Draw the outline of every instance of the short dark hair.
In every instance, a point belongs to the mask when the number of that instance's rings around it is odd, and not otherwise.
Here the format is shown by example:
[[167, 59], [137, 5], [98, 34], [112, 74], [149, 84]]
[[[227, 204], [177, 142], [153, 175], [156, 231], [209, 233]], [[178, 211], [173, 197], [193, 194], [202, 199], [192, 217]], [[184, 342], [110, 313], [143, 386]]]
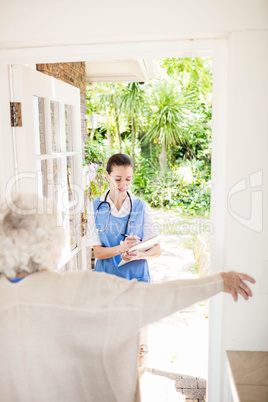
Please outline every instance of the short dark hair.
[[121, 153], [117, 153], [117, 154], [112, 155], [109, 159], [107, 163], [106, 171], [110, 174], [113, 166], [131, 166], [133, 169], [133, 165], [131, 159], [126, 155]]

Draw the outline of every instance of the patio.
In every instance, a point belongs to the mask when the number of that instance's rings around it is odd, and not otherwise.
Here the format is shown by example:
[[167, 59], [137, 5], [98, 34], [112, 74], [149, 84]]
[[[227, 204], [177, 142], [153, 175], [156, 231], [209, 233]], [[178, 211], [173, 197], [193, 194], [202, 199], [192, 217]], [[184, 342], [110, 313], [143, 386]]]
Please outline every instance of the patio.
[[[147, 367], [141, 381], [142, 402], [174, 402], [184, 401], [199, 402], [204, 400], [206, 389], [208, 354], [208, 320], [205, 316], [206, 308], [206, 303], [199, 303], [165, 318], [149, 326], [148, 331], [148, 339], [149, 351]], [[162, 255], [157, 259], [150, 261], [150, 271], [153, 283], [176, 279], [196, 278], [195, 270], [196, 262], [193, 252], [194, 237], [190, 229], [188, 234], [164, 234], [161, 241], [162, 249]], [[154, 217], [161, 225], [168, 220], [174, 229], [174, 223], [179, 225], [183, 222], [177, 215], [159, 216]], [[196, 220], [189, 223], [189, 229], [196, 224]]]

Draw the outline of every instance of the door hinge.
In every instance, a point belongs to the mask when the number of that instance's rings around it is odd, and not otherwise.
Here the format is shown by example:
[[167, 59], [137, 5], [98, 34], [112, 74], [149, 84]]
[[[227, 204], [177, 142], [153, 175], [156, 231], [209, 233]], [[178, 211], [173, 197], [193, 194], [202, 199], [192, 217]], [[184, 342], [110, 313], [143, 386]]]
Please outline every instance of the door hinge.
[[11, 127], [22, 127], [22, 118], [21, 107], [21, 103], [19, 102], [10, 102], [10, 109], [11, 123]]

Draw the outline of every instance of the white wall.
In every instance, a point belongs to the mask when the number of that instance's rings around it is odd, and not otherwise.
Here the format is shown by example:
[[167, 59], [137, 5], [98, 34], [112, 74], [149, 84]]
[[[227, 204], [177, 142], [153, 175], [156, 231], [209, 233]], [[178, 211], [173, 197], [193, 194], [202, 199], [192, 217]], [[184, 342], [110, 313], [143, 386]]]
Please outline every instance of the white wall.
[[[242, 179], [246, 177], [248, 189], [233, 196], [232, 208], [235, 212], [249, 219], [250, 209], [254, 209], [255, 205], [250, 203], [251, 190], [249, 180], [250, 175], [261, 170], [263, 174], [263, 185], [252, 188], [252, 192], [258, 190], [263, 191], [263, 208], [258, 210], [262, 217], [262, 228], [256, 226], [251, 229], [238, 222], [226, 210], [226, 238], [225, 265], [227, 269], [235, 268], [250, 274], [258, 280], [262, 260], [268, 260], [268, 32], [233, 33], [229, 40], [228, 87], [228, 115], [227, 138], [227, 190]], [[264, 331], [264, 327], [268, 322], [268, 287], [267, 294], [260, 294], [260, 280], [255, 287], [254, 298], [248, 303], [233, 304], [228, 297], [225, 302], [226, 317], [225, 340], [227, 347], [257, 350], [268, 349], [268, 333]], [[261, 217], [256, 216], [256, 222]], [[255, 207], [259, 208], [258, 201]]]
[[0, 0], [0, 48], [6, 48], [42, 45], [73, 44], [122, 41], [175, 38], [210, 38], [227, 36], [230, 31], [260, 29], [266, 29], [268, 25], [268, 2], [264, 0], [187, 0], [97, 0], [77, 0], [73, 3], [60, 0], [37, 1], [33, 0]]
[[[223, 306], [223, 338], [222, 346], [223, 350], [247, 350], [268, 351], [268, 284], [266, 290], [261, 288], [264, 284], [261, 274], [262, 260], [268, 260], [268, 99], [268, 32], [258, 32], [238, 32], [230, 34], [228, 53], [228, 108], [226, 177], [227, 191], [226, 198], [231, 188], [242, 179], [246, 179], [247, 189], [233, 195], [229, 202], [233, 212], [249, 220], [251, 212], [253, 216], [253, 228], [249, 228], [250, 222], [239, 223], [236, 216], [231, 216], [230, 212], [226, 209], [225, 246], [225, 266], [228, 271], [233, 269], [252, 275], [258, 282], [253, 286], [254, 298], [247, 302], [233, 303], [231, 299], [224, 295]], [[262, 184], [251, 189], [249, 179], [251, 174], [262, 171]], [[255, 202], [251, 200], [251, 191], [261, 191], [263, 207], [259, 199]], [[223, 401], [227, 400], [225, 387], [225, 397]], [[266, 271], [268, 274], [268, 262]], [[258, 223], [262, 224], [258, 228]]]
[[13, 99], [10, 99], [9, 76], [9, 70], [7, 65], [0, 65], [0, 131], [0, 197], [4, 197], [6, 184], [9, 180], [15, 174], [14, 165], [13, 142], [13, 132], [11, 128], [10, 121], [10, 107], [9, 102]]

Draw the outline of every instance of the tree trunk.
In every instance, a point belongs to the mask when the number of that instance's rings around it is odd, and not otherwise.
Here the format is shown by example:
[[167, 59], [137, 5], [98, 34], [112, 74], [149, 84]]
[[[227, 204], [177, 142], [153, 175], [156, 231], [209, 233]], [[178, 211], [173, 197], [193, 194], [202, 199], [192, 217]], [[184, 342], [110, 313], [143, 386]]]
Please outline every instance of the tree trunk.
[[122, 150], [122, 141], [120, 132], [119, 123], [118, 115], [117, 114], [115, 115], [116, 127], [117, 133], [119, 145], [119, 151], [121, 154]]
[[162, 145], [162, 149], [160, 154], [159, 155], [159, 161], [160, 165], [161, 175], [164, 176], [164, 175], [167, 170], [167, 152], [165, 146], [165, 142], [163, 141]]
[[107, 134], [108, 144], [109, 150], [113, 150], [113, 136], [111, 135], [109, 127], [107, 129]]
[[133, 116], [132, 121], [132, 145], [131, 160], [132, 160], [133, 168], [135, 167], [135, 142], [136, 136], [135, 125], [135, 121]]
[[95, 130], [96, 129], [92, 128], [90, 136], [90, 140], [92, 141], [94, 137], [94, 134]]
[[115, 115], [116, 128], [118, 139], [119, 147], [119, 151], [121, 154], [122, 150], [122, 141], [120, 131], [119, 120], [118, 109], [114, 100], [114, 98], [112, 102], [113, 106]]

